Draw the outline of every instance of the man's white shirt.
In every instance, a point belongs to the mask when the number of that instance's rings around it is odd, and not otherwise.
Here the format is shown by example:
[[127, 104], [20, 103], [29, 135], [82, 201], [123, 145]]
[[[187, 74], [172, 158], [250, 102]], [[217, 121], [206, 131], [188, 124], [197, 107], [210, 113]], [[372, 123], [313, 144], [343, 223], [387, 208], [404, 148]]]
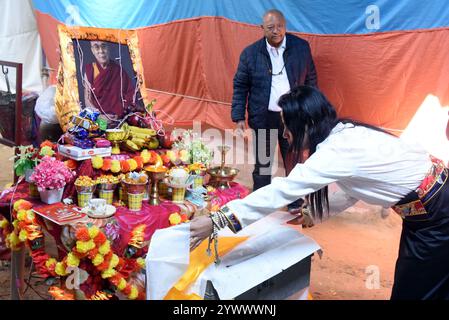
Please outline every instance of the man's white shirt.
[[[280, 96], [286, 93], [290, 90], [290, 85], [288, 79], [284, 61], [283, 54], [286, 48], [286, 38], [285, 36], [280, 46], [276, 48], [272, 46], [266, 40], [267, 50], [268, 50], [272, 66], [271, 70], [272, 76], [271, 89], [270, 93], [270, 97], [268, 109], [276, 112], [280, 112], [281, 110], [277, 103]], [[282, 71], [280, 75], [277, 74]]]

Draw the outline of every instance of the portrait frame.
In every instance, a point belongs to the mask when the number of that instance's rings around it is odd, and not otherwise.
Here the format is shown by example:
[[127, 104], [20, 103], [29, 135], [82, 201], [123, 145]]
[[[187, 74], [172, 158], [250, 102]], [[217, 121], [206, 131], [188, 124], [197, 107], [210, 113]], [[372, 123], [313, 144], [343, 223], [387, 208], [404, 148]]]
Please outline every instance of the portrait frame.
[[147, 106], [150, 102], [145, 89], [146, 87], [143, 72], [143, 67], [138, 42], [138, 36], [136, 30], [109, 29], [101, 28], [59, 25], [58, 28], [60, 55], [60, 60], [58, 69], [56, 93], [55, 94], [55, 111], [61, 127], [65, 133], [68, 128], [72, 117], [77, 115], [81, 112], [77, 72], [77, 67], [74, 49], [73, 39], [95, 41], [104, 41], [126, 45], [128, 48], [133, 68], [136, 75], [136, 85], [141, 86], [139, 92], [142, 98], [144, 106]]

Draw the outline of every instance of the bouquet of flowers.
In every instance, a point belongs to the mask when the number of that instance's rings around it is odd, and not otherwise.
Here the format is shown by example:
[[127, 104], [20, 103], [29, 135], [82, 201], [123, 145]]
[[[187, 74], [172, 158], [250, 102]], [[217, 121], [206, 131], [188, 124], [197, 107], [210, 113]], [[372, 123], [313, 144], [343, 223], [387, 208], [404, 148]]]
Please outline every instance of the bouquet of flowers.
[[76, 172], [72, 172], [63, 162], [51, 157], [44, 156], [41, 161], [35, 168], [33, 173], [31, 176], [31, 181], [35, 183], [40, 189], [58, 189], [62, 188], [74, 178]]
[[49, 141], [44, 141], [37, 149], [33, 145], [25, 146], [18, 146], [16, 147], [18, 151], [14, 159], [14, 168], [16, 176], [22, 176], [26, 174], [28, 170], [33, 169], [40, 161], [42, 157], [46, 156], [50, 156], [50, 157], [54, 155], [53, 144]]
[[179, 139], [173, 143], [173, 148], [179, 150], [180, 159], [184, 164], [199, 163], [203, 164], [205, 167], [209, 166], [213, 158], [213, 152], [206, 146], [198, 135], [190, 130], [184, 131]]

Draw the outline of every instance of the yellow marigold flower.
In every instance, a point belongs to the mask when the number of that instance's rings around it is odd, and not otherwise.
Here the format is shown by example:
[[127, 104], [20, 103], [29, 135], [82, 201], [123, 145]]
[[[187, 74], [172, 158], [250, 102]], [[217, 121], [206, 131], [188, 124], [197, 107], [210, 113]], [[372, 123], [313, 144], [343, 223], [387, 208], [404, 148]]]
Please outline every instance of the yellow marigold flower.
[[130, 171], [133, 171], [137, 169], [137, 162], [133, 159], [128, 159], [127, 161], [130, 167]]
[[100, 231], [98, 227], [94, 225], [95, 226], [90, 227], [88, 230], [90, 238], [92, 239], [96, 237]]
[[110, 246], [110, 242], [108, 241], [105, 242], [105, 243], [101, 245], [98, 249], [101, 254], [105, 255], [111, 250]]
[[13, 206], [14, 211], [18, 211], [19, 208], [23, 201], [25, 201], [24, 199], [20, 199], [16, 201]]
[[12, 224], [14, 228], [17, 228], [18, 226], [19, 221], [17, 219], [15, 220], [14, 220]]
[[177, 213], [174, 213], [170, 214], [169, 219], [170, 225], [176, 225], [180, 223], [181, 223], [182, 220], [180, 214], [176, 212]]
[[99, 156], [95, 156], [91, 158], [93, 168], [98, 169], [100, 169], [103, 165], [103, 158]]
[[115, 254], [113, 254], [111, 259], [110, 262], [109, 268], [114, 268], [118, 265], [119, 261], [119, 257]]
[[121, 292], [124, 288], [125, 290], [125, 288], [127, 284], [126, 280], [123, 278], [121, 278], [117, 286], [117, 287]]
[[110, 169], [112, 173], [117, 173], [121, 171], [121, 168], [119, 160], [112, 160], [111, 163], [111, 169]]
[[24, 209], [20, 210], [17, 213], [17, 219], [20, 221], [24, 221], [26, 218], [26, 210], [22, 210]]
[[77, 241], [76, 244], [77, 251], [81, 253], [85, 253], [95, 248], [95, 244], [92, 239], [86, 242], [84, 241]]
[[57, 275], [62, 276], [66, 275], [67, 273], [66, 269], [63, 263], [62, 262], [58, 262], [57, 264], [56, 262], [55, 272]]
[[19, 240], [22, 242], [26, 241], [28, 236], [28, 234], [25, 230], [21, 230], [19, 234]]
[[80, 260], [76, 255], [71, 252], [67, 255], [67, 261], [66, 261], [68, 266], [74, 267], [78, 267], [80, 262]]
[[140, 257], [138, 258], [136, 259], [138, 260], [136, 260], [138, 264], [141, 268], [144, 268], [145, 266], [145, 259], [144, 259]]
[[151, 155], [147, 149], [143, 149], [145, 150], [142, 150], [141, 155], [142, 158], [144, 163], [146, 164], [147, 163], [150, 161]]
[[50, 258], [45, 262], [45, 266], [48, 268], [50, 268], [57, 263], [56, 259], [52, 258]]
[[138, 296], [138, 290], [136, 286], [132, 286], [131, 288], [131, 292], [128, 297], [131, 300], [133, 300], [137, 298]]
[[50, 157], [54, 155], [55, 152], [54, 151], [50, 146], [43, 146], [40, 151], [40, 155], [45, 156], [50, 156]]
[[15, 251], [21, 242], [16, 234], [16, 233], [13, 232], [7, 236], [7, 245], [9, 241], [9, 247]]
[[30, 221], [34, 220], [35, 219], [35, 215], [33, 211], [31, 210], [27, 210], [26, 214], [26, 218]]
[[117, 272], [113, 269], [108, 269], [104, 271], [103, 271], [101, 275], [103, 279], [109, 278], [115, 275], [116, 273]]
[[100, 265], [104, 260], [104, 256], [101, 254], [97, 254], [92, 261], [93, 265], [96, 266]]
[[0, 222], [0, 228], [6, 228], [9, 224], [8, 220], [4, 219], [3, 218]]

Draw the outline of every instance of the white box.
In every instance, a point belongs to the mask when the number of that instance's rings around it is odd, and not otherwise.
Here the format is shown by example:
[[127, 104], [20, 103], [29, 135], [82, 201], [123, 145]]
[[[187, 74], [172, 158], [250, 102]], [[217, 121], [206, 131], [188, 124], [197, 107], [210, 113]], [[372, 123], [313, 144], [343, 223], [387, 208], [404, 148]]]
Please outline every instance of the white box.
[[58, 149], [59, 153], [66, 157], [76, 160], [84, 160], [89, 159], [93, 156], [97, 155], [102, 157], [111, 156], [112, 147], [98, 148], [83, 149], [75, 146], [69, 145], [58, 145]]

